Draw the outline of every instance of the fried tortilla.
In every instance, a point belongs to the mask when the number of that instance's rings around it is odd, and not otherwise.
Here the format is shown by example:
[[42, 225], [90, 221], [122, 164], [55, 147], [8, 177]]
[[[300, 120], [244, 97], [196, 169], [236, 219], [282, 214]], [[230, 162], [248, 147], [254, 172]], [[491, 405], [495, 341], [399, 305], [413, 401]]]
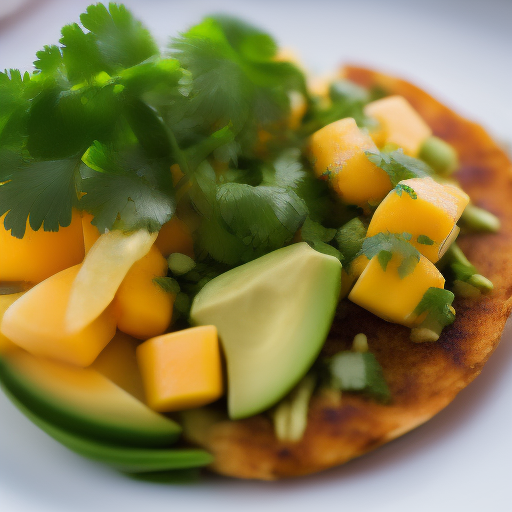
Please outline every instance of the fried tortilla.
[[502, 227], [498, 234], [470, 234], [459, 237], [459, 244], [479, 272], [491, 279], [496, 287], [491, 294], [474, 299], [455, 299], [456, 322], [444, 330], [438, 342], [417, 344], [409, 341], [410, 329], [388, 323], [346, 300], [342, 302], [323, 350], [323, 356], [350, 349], [354, 335], [362, 331], [367, 335], [370, 349], [381, 365], [392, 394], [392, 404], [383, 405], [363, 396], [346, 392], [339, 403], [327, 394], [316, 394], [310, 405], [307, 430], [302, 440], [296, 443], [279, 442], [275, 436], [270, 415], [260, 415], [239, 421], [209, 419], [189, 431], [189, 438], [210, 451], [216, 457], [211, 469], [218, 473], [240, 478], [271, 480], [314, 473], [348, 461], [373, 449], [419, 426], [445, 407], [476, 377], [499, 342], [504, 326], [512, 307], [512, 165], [505, 153], [481, 127], [461, 117], [418, 88], [405, 81], [359, 67], [346, 67], [343, 72], [344, 77], [365, 87], [380, 87], [388, 93], [403, 95], [432, 127], [434, 133], [454, 146], [459, 154], [461, 165], [457, 177], [476, 205], [489, 210], [500, 219]]

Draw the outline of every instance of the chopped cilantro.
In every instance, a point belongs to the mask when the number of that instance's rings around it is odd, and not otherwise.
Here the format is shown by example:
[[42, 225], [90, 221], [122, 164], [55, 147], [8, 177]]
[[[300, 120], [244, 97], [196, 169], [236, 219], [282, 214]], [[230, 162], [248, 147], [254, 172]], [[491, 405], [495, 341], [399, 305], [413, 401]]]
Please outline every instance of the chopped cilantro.
[[420, 302], [415, 309], [414, 313], [419, 316], [427, 312], [426, 316], [420, 327], [428, 328], [438, 333], [446, 326], [451, 324], [455, 319], [455, 315], [452, 310], [451, 305], [454, 299], [454, 295], [451, 291], [440, 288], [430, 287], [423, 296]]
[[318, 223], [311, 220], [308, 216], [301, 228], [301, 239], [306, 242], [314, 249], [318, 251], [335, 257], [341, 260], [343, 259], [341, 252], [328, 243], [332, 241], [336, 234], [337, 229], [327, 228]]
[[401, 257], [401, 262], [398, 268], [398, 273], [401, 279], [412, 273], [417, 264], [420, 260], [420, 253], [410, 242], [412, 235], [404, 232], [403, 234], [379, 233], [364, 240], [360, 253], [365, 254], [370, 261], [374, 256], [378, 256], [378, 260], [383, 270], [386, 271], [387, 265], [395, 253]]
[[419, 244], [426, 245], [432, 245], [434, 244], [434, 240], [425, 235], [420, 235], [417, 237], [417, 241]]
[[370, 152], [366, 152], [367, 158], [373, 163], [385, 171], [388, 175], [391, 181], [392, 185], [396, 187], [400, 182], [407, 179], [423, 177], [429, 176], [433, 173], [429, 166], [422, 161], [404, 154], [401, 148], [390, 153], [384, 152], [376, 153]]
[[343, 265], [349, 265], [361, 251], [366, 235], [367, 230], [366, 228], [359, 218], [354, 218], [342, 226], [337, 232], [335, 238], [339, 249], [343, 257]]
[[394, 191], [398, 194], [397, 195], [401, 197], [402, 193], [402, 192], [406, 192], [411, 198], [412, 199], [417, 199], [417, 195], [415, 191], [409, 186], [402, 183], [398, 183], [395, 187]]

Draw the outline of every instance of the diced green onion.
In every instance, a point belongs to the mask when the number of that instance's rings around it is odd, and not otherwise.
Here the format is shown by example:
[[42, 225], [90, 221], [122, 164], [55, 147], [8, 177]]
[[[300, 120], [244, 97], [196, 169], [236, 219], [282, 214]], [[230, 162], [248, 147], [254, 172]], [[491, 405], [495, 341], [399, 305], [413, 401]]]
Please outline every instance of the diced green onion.
[[459, 165], [457, 152], [455, 150], [452, 146], [443, 140], [435, 136], [431, 136], [424, 141], [420, 149], [419, 158], [429, 165], [438, 173], [444, 175], [450, 175]]
[[461, 217], [461, 222], [463, 226], [473, 231], [480, 232], [487, 232], [494, 233], [499, 231], [501, 224], [499, 218], [488, 211], [482, 208], [469, 204], [465, 209]]
[[187, 255], [179, 253], [172, 253], [168, 258], [168, 264], [169, 268], [173, 274], [179, 276], [187, 273], [193, 269], [196, 265], [195, 261]]

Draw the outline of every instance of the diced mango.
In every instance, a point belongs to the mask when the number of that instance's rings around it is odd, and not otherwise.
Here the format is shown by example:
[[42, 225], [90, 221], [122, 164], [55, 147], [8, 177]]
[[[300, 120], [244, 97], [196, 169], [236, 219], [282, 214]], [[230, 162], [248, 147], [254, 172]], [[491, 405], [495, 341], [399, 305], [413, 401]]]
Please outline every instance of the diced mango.
[[397, 271], [403, 259], [395, 253], [384, 271], [377, 256], [370, 261], [349, 294], [348, 299], [385, 320], [411, 327], [417, 324], [418, 319], [414, 312], [424, 294], [430, 287], [443, 288], [445, 280], [437, 268], [426, 258], [422, 256], [412, 272], [402, 279]]
[[156, 411], [168, 412], [198, 407], [214, 401], [221, 397], [223, 393], [223, 384], [220, 351], [216, 326], [209, 325], [186, 329], [154, 338], [147, 341], [140, 345], [137, 350], [137, 356], [143, 380], [148, 405]]
[[175, 297], [165, 291], [152, 280], [156, 277], [166, 276], [168, 267], [167, 261], [154, 244], [148, 254], [133, 264], [117, 291], [114, 301], [117, 309], [119, 330], [139, 339], [147, 339], [164, 333], [171, 323], [174, 301]]
[[4, 227], [5, 216], [0, 217], [0, 281], [25, 281], [33, 283], [37, 283], [64, 269], [68, 268], [81, 262], [84, 257], [84, 247], [80, 212], [73, 211], [71, 224], [67, 227], [61, 227], [58, 232], [45, 232], [42, 228], [37, 231], [32, 230], [27, 222], [26, 232], [22, 239], [15, 238]]
[[81, 265], [77, 265], [60, 272], [40, 283], [26, 293], [8, 308], [3, 318], [0, 328], [0, 332], [14, 343], [35, 355], [47, 357], [80, 366], [86, 366], [90, 365], [115, 334], [116, 326], [116, 319], [112, 306], [108, 308], [82, 330], [71, 332], [66, 329], [66, 314], [72, 285]]
[[177, 217], [175, 215], [172, 219], [163, 225], [158, 235], [155, 245], [166, 258], [171, 254], [176, 252], [184, 254], [194, 259], [194, 243], [190, 231], [185, 223]]
[[86, 255], [90, 249], [98, 239], [100, 237], [100, 233], [96, 226], [91, 223], [94, 217], [90, 214], [86, 212], [82, 212], [82, 224], [84, 244]]
[[395, 145], [403, 149], [405, 154], [416, 157], [423, 142], [432, 135], [431, 129], [403, 96], [390, 96], [367, 104], [364, 110], [366, 115], [375, 119], [380, 123], [380, 132], [376, 131], [381, 140], [384, 131], [386, 144]]
[[[468, 195], [456, 186], [439, 184], [431, 178], [415, 178], [403, 181], [399, 184], [408, 187], [417, 195], [416, 199], [402, 189], [397, 192], [397, 188], [389, 193], [376, 210], [368, 228], [367, 237], [373, 236], [381, 232], [400, 233], [406, 232], [412, 234], [411, 243], [425, 256], [434, 263], [442, 256], [458, 232], [456, 223], [469, 201]], [[426, 236], [431, 240], [421, 237]]]
[[[0, 295], [0, 325], [1, 325], [3, 317], [6, 311], [16, 300], [22, 296], [26, 292], [21, 292], [19, 293], [10, 294], [4, 295]], [[18, 347], [13, 343], [4, 335], [0, 331], [0, 355]]]
[[387, 173], [371, 162], [364, 152], [378, 152], [377, 148], [369, 135], [361, 131], [357, 126], [354, 119], [346, 118], [330, 124], [315, 132], [311, 137], [309, 145], [309, 154], [316, 176], [322, 179], [326, 179], [332, 187], [346, 203], [364, 207], [369, 203], [380, 201], [389, 191], [392, 187]]
[[143, 402], [144, 400], [144, 390], [136, 356], [136, 349], [140, 342], [126, 334], [118, 331], [114, 337], [94, 361], [90, 367], [104, 376], [136, 398]]

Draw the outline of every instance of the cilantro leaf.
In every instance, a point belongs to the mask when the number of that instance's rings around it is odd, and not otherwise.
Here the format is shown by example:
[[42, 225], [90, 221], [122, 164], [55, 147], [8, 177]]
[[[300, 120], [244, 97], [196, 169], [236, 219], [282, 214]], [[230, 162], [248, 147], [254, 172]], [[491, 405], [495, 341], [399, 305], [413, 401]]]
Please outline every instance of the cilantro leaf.
[[45, 231], [58, 231], [59, 226], [67, 226], [71, 223], [72, 208], [76, 201], [75, 180], [80, 160], [76, 159], [71, 159], [51, 161], [30, 161], [15, 169], [10, 174], [10, 180], [0, 186], [0, 216], [8, 212], [4, 220], [4, 226], [15, 237], [22, 238], [25, 234], [27, 218], [32, 229], [37, 231], [42, 225]]
[[327, 228], [318, 223], [311, 220], [309, 216], [308, 216], [301, 228], [301, 239], [306, 242], [314, 249], [318, 251], [335, 257], [341, 260], [343, 258], [340, 252], [330, 244], [336, 234], [336, 229]]
[[427, 314], [421, 326], [426, 327], [438, 332], [446, 326], [451, 324], [455, 319], [455, 315], [452, 310], [451, 305], [454, 299], [454, 295], [451, 291], [440, 288], [430, 287], [425, 293], [414, 311], [415, 314], [419, 316], [426, 312]]
[[403, 232], [402, 234], [380, 233], [364, 240], [360, 254], [365, 254], [370, 261], [374, 256], [378, 256], [379, 262], [383, 270], [386, 271], [387, 266], [393, 255], [397, 255], [401, 258], [401, 262], [398, 268], [398, 273], [401, 279], [412, 273], [417, 264], [420, 260], [420, 253], [410, 242], [412, 234]]
[[59, 47], [55, 45], [46, 45], [43, 49], [37, 52], [36, 53], [37, 60], [34, 63], [35, 68], [40, 72], [47, 74], [51, 74], [56, 72], [63, 64], [63, 59], [61, 51]]
[[401, 148], [390, 153], [382, 152], [378, 153], [368, 152], [365, 153], [368, 159], [377, 166], [384, 170], [388, 175], [393, 186], [398, 185], [401, 181], [409, 179], [429, 176], [433, 173], [429, 166], [422, 161], [404, 154]]
[[363, 243], [366, 237], [367, 230], [359, 218], [354, 218], [342, 226], [337, 232], [335, 238], [339, 249], [343, 257], [343, 262], [345, 266], [349, 265], [359, 254], [363, 246]]
[[420, 235], [417, 237], [417, 241], [419, 244], [426, 245], [432, 245], [434, 244], [434, 240], [425, 235]]
[[411, 198], [412, 199], [417, 199], [417, 195], [415, 191], [409, 186], [402, 183], [398, 183], [395, 187], [394, 189], [397, 194], [397, 195], [401, 197], [402, 193], [403, 192], [407, 193]]
[[108, 9], [102, 4], [90, 5], [80, 17], [81, 24], [94, 35], [94, 42], [101, 56], [102, 62], [105, 67], [105, 71], [131, 67], [159, 53], [157, 45], [148, 31], [139, 20], [135, 19], [129, 10], [123, 5], [109, 3]]
[[256, 143], [258, 130], [287, 117], [290, 106], [288, 92], [292, 90], [305, 91], [305, 82], [302, 73], [290, 63], [274, 61], [276, 46], [270, 36], [251, 26], [233, 18], [220, 16], [207, 18], [171, 43], [172, 53], [192, 76], [192, 89], [190, 95], [175, 112], [173, 120], [178, 123], [177, 110], [181, 110], [181, 118], [186, 119], [190, 129], [202, 126], [225, 126], [230, 124], [240, 143], [249, 148]]
[[175, 205], [172, 183], [169, 170], [166, 162], [158, 159], [151, 159], [138, 147], [132, 147], [115, 150], [97, 142], [88, 151], [82, 159], [88, 167], [81, 168], [81, 191], [86, 194], [80, 199], [79, 207], [94, 215], [93, 223], [102, 233], [107, 229], [119, 229], [130, 231], [144, 228], [151, 232], [157, 231], [174, 215]]

